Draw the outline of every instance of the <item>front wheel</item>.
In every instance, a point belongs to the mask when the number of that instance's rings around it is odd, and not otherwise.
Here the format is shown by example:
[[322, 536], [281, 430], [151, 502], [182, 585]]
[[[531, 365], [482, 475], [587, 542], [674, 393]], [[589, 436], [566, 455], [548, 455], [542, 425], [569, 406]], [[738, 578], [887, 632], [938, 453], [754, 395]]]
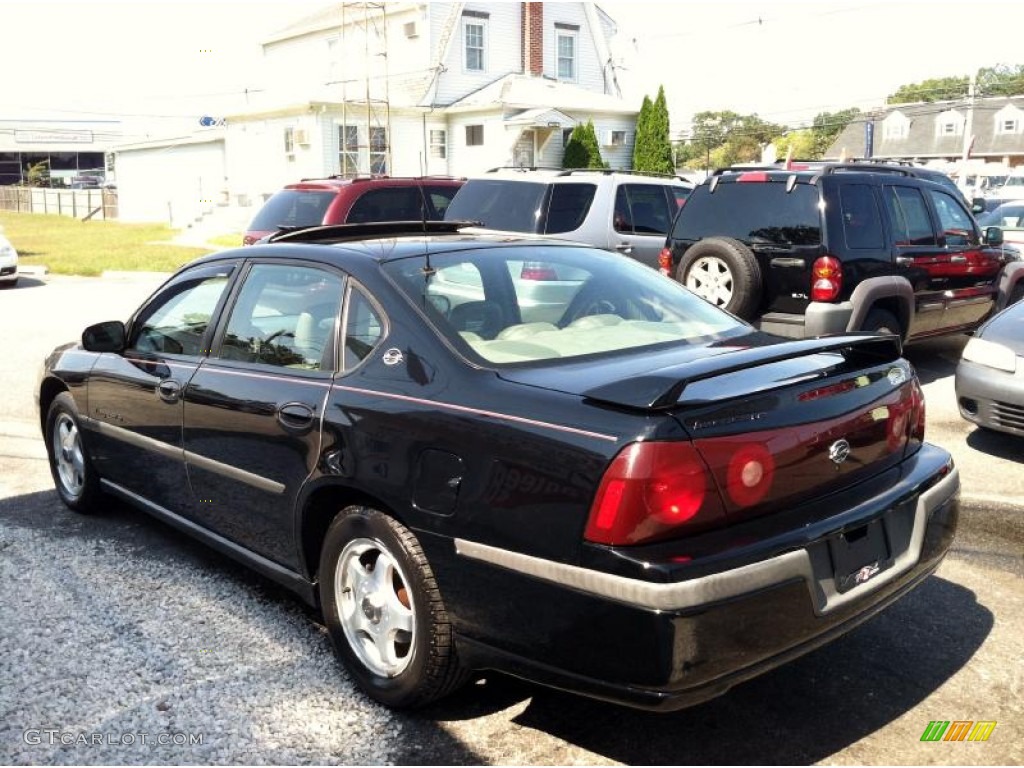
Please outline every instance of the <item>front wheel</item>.
[[415, 535], [394, 519], [374, 509], [355, 506], [342, 510], [330, 526], [321, 549], [320, 584], [324, 619], [333, 645], [358, 684], [374, 699], [393, 708], [423, 706], [449, 693], [464, 681], [465, 674], [455, 654], [452, 629], [435, 577]]
[[87, 513], [94, 511], [100, 493], [99, 480], [85, 451], [77, 410], [72, 396], [65, 391], [55, 397], [48, 410], [46, 425], [46, 444], [51, 472], [58, 494], [65, 505], [76, 512]]

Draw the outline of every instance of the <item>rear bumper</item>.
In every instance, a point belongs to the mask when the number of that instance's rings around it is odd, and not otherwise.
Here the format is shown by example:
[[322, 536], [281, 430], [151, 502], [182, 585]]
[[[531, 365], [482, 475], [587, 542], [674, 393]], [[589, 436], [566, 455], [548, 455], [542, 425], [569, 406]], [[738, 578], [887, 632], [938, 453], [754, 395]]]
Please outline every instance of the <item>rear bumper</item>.
[[[752, 556], [752, 546], [738, 547], [734, 565], [724, 564], [698, 577], [666, 582], [652, 582], [536, 558], [467, 541], [456, 541], [461, 579], [476, 585], [454, 606], [461, 654], [473, 667], [498, 669], [552, 686], [642, 708], [668, 710], [689, 706], [724, 693], [732, 686], [820, 646], [874, 615], [921, 582], [936, 568], [952, 542], [958, 515], [959, 476], [945, 451], [926, 445], [909, 461], [894, 491], [873, 503], [841, 510], [809, 527], [814, 535], [779, 552], [779, 536], [760, 543], [764, 557]], [[840, 531], [849, 531], [874, 520], [881, 520], [890, 551], [875, 573], [863, 567], [864, 581], [841, 591], [831, 543]], [[495, 626], [505, 630], [498, 638], [484, 628]]]
[[833, 304], [812, 301], [807, 307], [805, 314], [778, 313], [765, 313], [757, 324], [760, 330], [777, 335], [790, 338], [811, 338], [819, 336], [846, 332], [853, 314], [853, 305], [850, 301]]

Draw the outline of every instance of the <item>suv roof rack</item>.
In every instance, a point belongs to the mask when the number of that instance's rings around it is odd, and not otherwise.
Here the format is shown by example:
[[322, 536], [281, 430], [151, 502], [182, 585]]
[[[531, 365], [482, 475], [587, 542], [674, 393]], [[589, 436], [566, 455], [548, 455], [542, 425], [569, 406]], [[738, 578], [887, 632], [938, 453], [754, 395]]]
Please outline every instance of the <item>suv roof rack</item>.
[[362, 182], [374, 180], [409, 180], [430, 179], [457, 180], [466, 178], [442, 174], [435, 174], [419, 176], [393, 176], [385, 174], [362, 174], [354, 176], [347, 176], [339, 174], [329, 175], [330, 176], [301, 178], [299, 183], [322, 181], [341, 181]]
[[688, 179], [677, 174], [672, 174], [625, 169], [611, 168], [578, 168], [568, 169], [552, 166], [500, 166], [488, 169], [487, 173], [493, 173], [504, 170], [510, 170], [523, 172], [540, 171], [554, 171], [556, 176], [567, 176], [586, 173], [606, 175], [617, 174], [676, 179], [692, 184]]
[[490, 168], [485, 172], [489, 173], [493, 173], [504, 170], [510, 170], [522, 172], [539, 171], [563, 171], [563, 168], [554, 166], [526, 166], [507, 165]]
[[326, 241], [335, 242], [419, 235], [457, 235], [462, 227], [479, 226], [480, 222], [466, 221], [407, 220], [399, 221], [327, 225], [321, 225], [283, 230], [267, 237], [266, 242], [271, 243], [290, 242], [294, 243]]

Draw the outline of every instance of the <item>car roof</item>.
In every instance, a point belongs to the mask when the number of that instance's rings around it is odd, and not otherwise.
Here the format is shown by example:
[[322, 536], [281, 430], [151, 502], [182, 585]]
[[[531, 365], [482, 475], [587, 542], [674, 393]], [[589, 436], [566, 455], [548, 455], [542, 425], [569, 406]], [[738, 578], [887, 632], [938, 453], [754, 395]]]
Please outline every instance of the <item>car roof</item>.
[[299, 190], [336, 191], [352, 186], [371, 185], [376, 187], [418, 186], [426, 184], [442, 186], [461, 186], [466, 179], [447, 176], [400, 177], [373, 175], [369, 176], [346, 177], [334, 176], [322, 178], [305, 178], [300, 181], [286, 185], [283, 189], [288, 190]]
[[590, 168], [566, 169], [555, 167], [543, 167], [499, 166], [488, 170], [484, 175], [474, 176], [472, 180], [483, 180], [499, 178], [503, 180], [508, 179], [541, 183], [572, 183], [579, 177], [617, 178], [622, 177], [635, 178], [650, 183], [660, 183], [693, 187], [693, 183], [683, 177], [675, 175], [631, 170]]

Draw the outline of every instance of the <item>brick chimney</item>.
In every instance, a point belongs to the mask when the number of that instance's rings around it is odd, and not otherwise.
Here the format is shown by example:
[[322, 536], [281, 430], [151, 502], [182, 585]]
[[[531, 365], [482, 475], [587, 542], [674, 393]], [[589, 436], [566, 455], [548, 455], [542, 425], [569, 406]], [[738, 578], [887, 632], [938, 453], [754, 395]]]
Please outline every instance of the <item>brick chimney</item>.
[[522, 65], [524, 74], [529, 74], [539, 76], [543, 75], [543, 53], [544, 49], [543, 32], [543, 2], [521, 2], [522, 44]]

